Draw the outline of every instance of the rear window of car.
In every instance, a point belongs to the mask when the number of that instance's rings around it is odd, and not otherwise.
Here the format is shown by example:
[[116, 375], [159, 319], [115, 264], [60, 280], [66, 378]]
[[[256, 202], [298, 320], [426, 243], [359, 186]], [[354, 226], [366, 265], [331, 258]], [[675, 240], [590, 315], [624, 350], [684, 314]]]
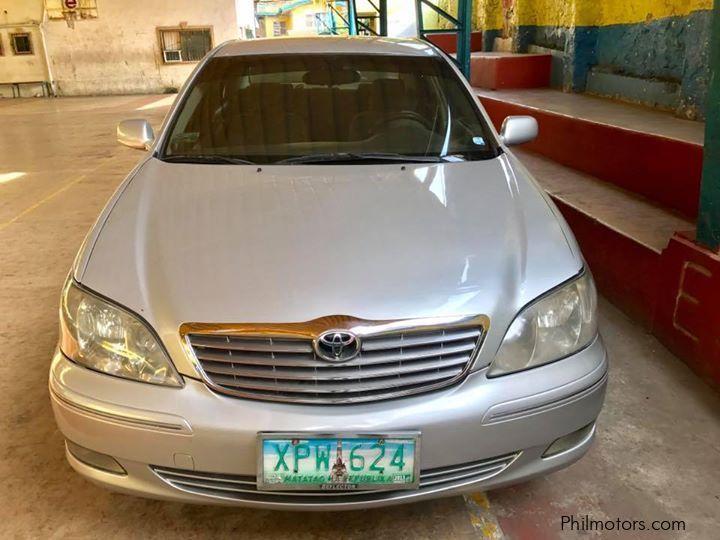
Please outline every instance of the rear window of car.
[[272, 163], [299, 156], [330, 153], [390, 153], [410, 156], [455, 157], [468, 160], [495, 157], [496, 149], [486, 124], [470, 94], [448, 62], [442, 58], [359, 54], [319, 55], [272, 54], [212, 58], [200, 71], [172, 120], [168, 136], [161, 152], [163, 156], [192, 155], [220, 155], [244, 159], [257, 163]]

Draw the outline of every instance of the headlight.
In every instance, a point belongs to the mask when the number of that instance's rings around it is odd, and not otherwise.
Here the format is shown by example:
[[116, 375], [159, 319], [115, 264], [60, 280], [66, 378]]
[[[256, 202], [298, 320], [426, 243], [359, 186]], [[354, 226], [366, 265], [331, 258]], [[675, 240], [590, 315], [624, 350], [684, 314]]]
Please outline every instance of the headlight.
[[515, 319], [509, 328], [488, 374], [494, 376], [506, 374], [534, 367], [554, 361], [574, 353], [590, 344], [597, 334], [597, 324], [596, 309], [597, 299], [595, 287], [591, 276], [586, 272], [582, 276], [541, 298], [522, 311]]
[[143, 382], [173, 386], [182, 386], [181, 378], [171, 363], [159, 342], [145, 324], [126, 311], [96, 296], [82, 290], [69, 279], [62, 293], [60, 315], [61, 325], [60, 348], [68, 358], [91, 369], [116, 376]]

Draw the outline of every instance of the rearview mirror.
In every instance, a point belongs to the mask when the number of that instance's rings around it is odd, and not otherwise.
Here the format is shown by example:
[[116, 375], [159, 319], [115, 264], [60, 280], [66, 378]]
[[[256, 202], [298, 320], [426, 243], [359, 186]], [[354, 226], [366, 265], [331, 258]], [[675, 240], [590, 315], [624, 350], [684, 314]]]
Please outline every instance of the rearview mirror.
[[500, 133], [501, 141], [507, 146], [517, 145], [529, 142], [533, 140], [537, 137], [539, 129], [538, 124], [535, 118], [531, 116], [510, 116], [504, 119]]
[[339, 70], [315, 70], [306, 72], [303, 77], [303, 83], [307, 85], [333, 86], [338, 85], [354, 84], [360, 81], [361, 77], [360, 72], [350, 69], [341, 69]]
[[144, 119], [128, 119], [120, 122], [117, 126], [117, 139], [119, 143], [132, 148], [146, 150], [150, 148], [154, 140], [154, 133], [152, 128], [148, 121]]

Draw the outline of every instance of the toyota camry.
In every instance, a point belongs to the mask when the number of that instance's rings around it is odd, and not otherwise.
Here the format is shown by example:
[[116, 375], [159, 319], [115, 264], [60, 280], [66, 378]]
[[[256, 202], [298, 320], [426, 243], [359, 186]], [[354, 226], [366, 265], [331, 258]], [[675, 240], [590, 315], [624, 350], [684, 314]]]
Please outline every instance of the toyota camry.
[[61, 295], [59, 344], [51, 365], [49, 383], [53, 409], [70, 465], [85, 478], [114, 490], [153, 498], [283, 509], [355, 509], [413, 501], [499, 487], [555, 471], [579, 459], [591, 447], [607, 381], [607, 354], [597, 331], [596, 294], [591, 274], [565, 221], [509, 148], [533, 140], [539, 127], [532, 117], [509, 117], [496, 133], [473, 91], [449, 57], [425, 41], [381, 38], [293, 38], [228, 42], [212, 50], [186, 81], [157, 136], [146, 120], [128, 119], [117, 126], [120, 143], [147, 151], [110, 199], [79, 251]]

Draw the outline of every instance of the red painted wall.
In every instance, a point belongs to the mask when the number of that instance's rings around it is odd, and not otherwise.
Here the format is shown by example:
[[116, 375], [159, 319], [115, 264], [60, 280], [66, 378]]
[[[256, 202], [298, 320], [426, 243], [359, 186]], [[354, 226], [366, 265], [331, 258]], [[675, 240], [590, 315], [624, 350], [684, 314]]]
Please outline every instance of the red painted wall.
[[510, 56], [488, 55], [479, 55], [471, 59], [471, 86], [492, 90], [503, 89], [538, 88], [548, 87], [550, 83], [552, 57], [548, 54], [539, 54], [537, 55], [514, 55]]
[[690, 365], [695, 371], [720, 387], [720, 253], [713, 253], [695, 244], [693, 234], [676, 233], [663, 253], [661, 264], [658, 268], [660, 279], [657, 290], [657, 310], [652, 333], [671, 350]]
[[592, 217], [560, 201], [554, 200], [571, 227], [602, 294], [632, 318], [638, 321], [661, 342], [712, 385], [720, 389], [720, 254], [707, 251], [694, 243], [692, 234], [676, 233], [665, 250], [659, 254], [606, 226]]

